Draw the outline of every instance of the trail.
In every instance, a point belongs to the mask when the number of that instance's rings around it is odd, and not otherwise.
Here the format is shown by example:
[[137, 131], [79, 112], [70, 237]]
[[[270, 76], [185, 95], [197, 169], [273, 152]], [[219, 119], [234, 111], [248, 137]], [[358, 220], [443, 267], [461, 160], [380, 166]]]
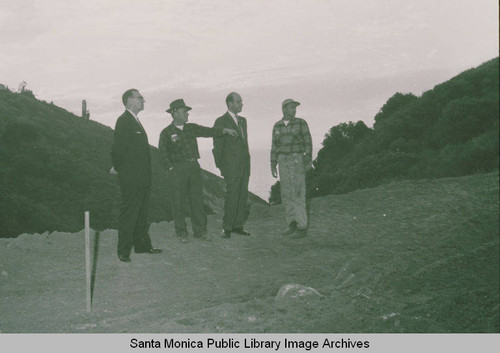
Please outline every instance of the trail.
[[86, 313], [84, 232], [23, 235], [13, 239], [0, 239], [0, 331], [21, 333], [164, 332], [416, 332], [498, 332], [498, 280], [499, 276], [498, 193], [498, 172], [473, 177], [400, 182], [338, 196], [329, 196], [312, 200], [309, 234], [306, 238], [293, 240], [280, 235], [283, 211], [281, 206], [253, 205], [246, 228], [251, 232], [250, 238], [235, 234], [229, 239], [220, 239], [221, 215], [208, 216], [208, 232], [214, 241], [206, 242], [191, 238], [186, 245], [175, 239], [173, 223], [151, 224], [150, 233], [154, 246], [165, 250], [157, 255], [131, 254], [132, 263], [121, 263], [116, 256], [117, 230], [105, 230], [100, 233], [96, 260], [92, 312]]

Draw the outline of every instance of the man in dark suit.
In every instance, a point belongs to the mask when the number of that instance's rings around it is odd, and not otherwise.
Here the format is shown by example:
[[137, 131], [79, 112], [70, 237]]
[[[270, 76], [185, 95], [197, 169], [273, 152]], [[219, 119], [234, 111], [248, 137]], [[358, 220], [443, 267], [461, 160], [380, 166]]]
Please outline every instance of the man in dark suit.
[[110, 173], [118, 175], [122, 198], [119, 222], [117, 251], [119, 259], [124, 262], [130, 262], [130, 253], [133, 246], [136, 253], [146, 253], [151, 254], [160, 253], [162, 249], [153, 249], [148, 231], [148, 210], [151, 182], [151, 160], [147, 135], [137, 115], [144, 107], [145, 100], [137, 89], [130, 89], [123, 94], [122, 101], [126, 110], [117, 120], [114, 135], [114, 141], [111, 154], [113, 165]]
[[243, 227], [246, 220], [248, 190], [248, 186], [250, 171], [250, 158], [248, 145], [247, 124], [246, 119], [238, 115], [242, 110], [243, 105], [241, 96], [237, 93], [233, 92], [226, 97], [226, 103], [228, 110], [224, 115], [216, 119], [214, 127], [234, 129], [238, 132], [238, 136], [234, 137], [226, 135], [222, 137], [213, 137], [214, 145], [213, 152], [215, 163], [225, 180], [226, 184], [226, 190], [224, 208], [222, 238], [229, 238], [232, 232], [247, 236], [251, 235]]

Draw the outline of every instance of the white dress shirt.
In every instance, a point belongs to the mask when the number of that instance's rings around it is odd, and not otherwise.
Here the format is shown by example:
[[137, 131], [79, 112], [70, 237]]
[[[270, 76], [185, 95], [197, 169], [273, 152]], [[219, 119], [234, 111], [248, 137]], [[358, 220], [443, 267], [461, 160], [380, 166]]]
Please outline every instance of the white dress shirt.
[[244, 138], [244, 133], [242, 127], [240, 127], [236, 114], [235, 114], [228, 110], [229, 115], [232, 117], [236, 125], [241, 132], [241, 134]]
[[239, 126], [238, 121], [236, 116], [237, 115], [228, 110], [229, 115], [232, 117], [236, 125]]
[[132, 115], [143, 129], [144, 129], [138, 117], [135, 113], [128, 109], [126, 110], [132, 114]]

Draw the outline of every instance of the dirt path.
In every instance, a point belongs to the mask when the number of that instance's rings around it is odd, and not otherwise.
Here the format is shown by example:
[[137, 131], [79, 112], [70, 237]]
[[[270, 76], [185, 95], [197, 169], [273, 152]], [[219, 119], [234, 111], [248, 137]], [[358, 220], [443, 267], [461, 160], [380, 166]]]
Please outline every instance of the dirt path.
[[[58, 233], [39, 235], [22, 235], [15, 239], [0, 239], [0, 332], [362, 332], [498, 332], [498, 281], [491, 280], [498, 272], [498, 173], [481, 176], [433, 181], [409, 181], [343, 195], [316, 199], [312, 201], [310, 237], [293, 241], [280, 235], [282, 207], [254, 206], [247, 225], [252, 237], [233, 235], [230, 240], [219, 237], [221, 223], [219, 215], [210, 216], [208, 230], [214, 241], [204, 242], [191, 238], [188, 244], [181, 244], [173, 235], [173, 223], [152, 224], [150, 231], [154, 245], [165, 250], [161, 255], [132, 255], [132, 263], [120, 263], [115, 254], [117, 232], [113, 230], [102, 231], [99, 239], [92, 314], [86, 313], [84, 238], [83, 232], [72, 234]], [[277, 297], [278, 291], [287, 284], [299, 284], [315, 290], [298, 297]]]

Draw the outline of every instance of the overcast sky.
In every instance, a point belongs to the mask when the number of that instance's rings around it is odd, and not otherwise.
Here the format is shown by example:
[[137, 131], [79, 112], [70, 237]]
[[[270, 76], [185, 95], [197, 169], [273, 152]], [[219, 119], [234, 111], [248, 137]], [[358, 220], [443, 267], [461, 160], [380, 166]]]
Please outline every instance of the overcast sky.
[[[272, 126], [281, 116], [281, 102], [286, 98], [293, 98], [301, 102], [296, 114], [309, 122], [316, 152], [329, 128], [342, 122], [363, 120], [372, 127], [374, 116], [388, 98], [397, 92], [419, 94], [467, 69], [498, 56], [498, 0], [254, 0], [250, 1], [220, 0], [102, 0], [0, 0], [0, 82], [15, 90], [23, 79], [38, 99], [50, 101], [80, 116], [82, 99], [86, 98], [92, 119], [112, 127], [123, 108], [120, 97], [125, 90], [132, 87], [139, 89], [146, 99], [145, 110], [139, 115], [148, 133], [151, 144], [157, 146], [160, 132], [172, 120], [165, 110], [171, 101], [182, 97], [192, 108], [190, 121], [211, 126], [214, 120], [225, 112], [225, 97], [231, 90], [242, 94], [244, 105], [242, 115], [248, 118], [250, 148], [269, 148]], [[211, 140], [199, 141], [202, 149], [211, 149]]]

